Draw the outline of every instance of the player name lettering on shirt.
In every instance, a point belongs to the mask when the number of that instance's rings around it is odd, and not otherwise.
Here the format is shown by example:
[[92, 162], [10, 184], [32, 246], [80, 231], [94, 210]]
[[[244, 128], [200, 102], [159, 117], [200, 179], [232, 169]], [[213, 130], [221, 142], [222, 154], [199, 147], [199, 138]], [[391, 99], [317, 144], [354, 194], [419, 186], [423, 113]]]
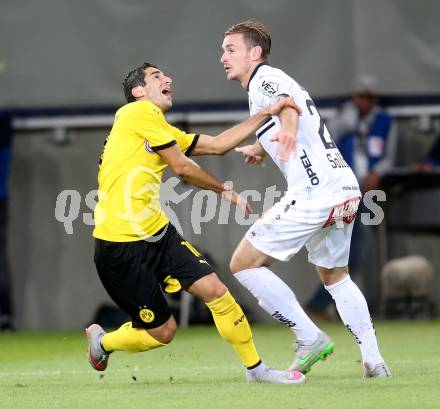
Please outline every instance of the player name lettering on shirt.
[[333, 154], [329, 153], [327, 154], [327, 158], [329, 162], [330, 162], [333, 169], [342, 168], [346, 168], [349, 166], [348, 165], [340, 153], [341, 152], [337, 152], [332, 155]]

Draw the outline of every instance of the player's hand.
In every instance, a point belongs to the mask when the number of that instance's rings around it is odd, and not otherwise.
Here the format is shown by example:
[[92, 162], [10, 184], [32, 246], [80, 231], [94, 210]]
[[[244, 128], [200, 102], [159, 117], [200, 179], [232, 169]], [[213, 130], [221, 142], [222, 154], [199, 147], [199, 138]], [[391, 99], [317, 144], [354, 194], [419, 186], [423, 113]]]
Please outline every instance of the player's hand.
[[296, 153], [296, 136], [282, 130], [281, 130], [271, 137], [271, 142], [277, 142], [277, 154], [281, 161], [288, 161], [290, 156]]
[[224, 199], [229, 201], [242, 209], [245, 214], [246, 215], [250, 215], [253, 211], [246, 199], [245, 199], [229, 187], [225, 186], [226, 191], [225, 189], [222, 193], [222, 196]]
[[242, 153], [245, 158], [245, 163], [250, 164], [261, 164], [264, 159], [264, 155], [254, 146], [256, 145], [245, 145], [247, 146], [239, 147], [235, 148], [235, 152]]
[[278, 115], [284, 108], [289, 107], [294, 109], [298, 114], [298, 115], [302, 115], [302, 111], [300, 107], [297, 105], [292, 97], [284, 97], [274, 103], [268, 106], [264, 109], [267, 109], [269, 115], [274, 116]]

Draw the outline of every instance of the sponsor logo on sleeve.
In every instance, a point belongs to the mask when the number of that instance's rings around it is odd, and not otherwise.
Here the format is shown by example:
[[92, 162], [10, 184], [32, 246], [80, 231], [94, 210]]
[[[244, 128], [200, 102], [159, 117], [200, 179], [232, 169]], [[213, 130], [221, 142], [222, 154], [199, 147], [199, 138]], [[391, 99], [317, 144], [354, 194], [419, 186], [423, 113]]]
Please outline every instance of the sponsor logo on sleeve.
[[262, 84], [258, 87], [258, 91], [262, 94], [267, 97], [273, 97], [278, 90], [280, 85], [276, 82], [265, 81], [263, 80]]
[[154, 153], [153, 148], [152, 150], [151, 146], [148, 141], [145, 141], [144, 144], [145, 149], [149, 152], [152, 153]]

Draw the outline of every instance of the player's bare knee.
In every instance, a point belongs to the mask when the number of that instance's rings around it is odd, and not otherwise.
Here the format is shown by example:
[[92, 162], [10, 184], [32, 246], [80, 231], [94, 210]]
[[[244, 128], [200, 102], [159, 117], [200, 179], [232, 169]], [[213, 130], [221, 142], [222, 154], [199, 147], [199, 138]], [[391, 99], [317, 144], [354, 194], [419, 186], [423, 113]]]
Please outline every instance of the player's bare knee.
[[175, 335], [177, 329], [177, 325], [175, 320], [172, 316], [168, 321], [161, 326], [147, 331], [150, 335], [158, 341], [164, 344], [169, 344], [173, 339]]
[[244, 261], [243, 257], [239, 257], [234, 254], [231, 259], [229, 266], [231, 272], [234, 274], [238, 272], [246, 269], [258, 267], [260, 266], [258, 261], [250, 261], [248, 260]]
[[192, 294], [199, 298], [206, 303], [210, 302], [224, 295], [227, 291], [227, 287], [223, 283], [218, 277], [214, 272], [198, 280], [190, 286], [187, 290]]
[[160, 335], [160, 339], [157, 340], [164, 344], [168, 344], [172, 341], [174, 337], [176, 332], [176, 328], [168, 328], [164, 330], [163, 331]]
[[232, 274], [234, 274], [240, 271], [241, 271], [240, 264], [235, 257], [232, 257], [232, 258], [229, 265], [230, 270]]
[[317, 270], [320, 276], [322, 283], [326, 286], [332, 285], [337, 283], [345, 278], [348, 274], [348, 268], [346, 267], [337, 267], [330, 269], [329, 269], [322, 267], [317, 266]]
[[211, 287], [207, 289], [206, 289], [204, 294], [204, 298], [205, 302], [210, 302], [215, 300], [223, 296], [228, 290], [227, 288], [222, 281], [220, 281], [216, 275], [216, 281], [215, 279]]

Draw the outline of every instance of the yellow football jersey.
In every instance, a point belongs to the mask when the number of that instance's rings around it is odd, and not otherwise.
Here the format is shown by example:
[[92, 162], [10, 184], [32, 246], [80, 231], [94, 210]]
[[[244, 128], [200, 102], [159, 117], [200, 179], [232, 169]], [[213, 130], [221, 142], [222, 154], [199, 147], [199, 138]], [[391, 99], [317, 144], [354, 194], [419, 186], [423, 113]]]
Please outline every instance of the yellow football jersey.
[[101, 158], [98, 176], [99, 189], [97, 205], [94, 214], [95, 222], [94, 237], [108, 241], [119, 242], [137, 241], [155, 234], [170, 221], [162, 210], [159, 199], [159, 192], [164, 170], [167, 164], [156, 151], [172, 146], [177, 143], [182, 152], [189, 154], [197, 142], [198, 136], [194, 134], [188, 134], [169, 124], [158, 107], [147, 101], [136, 101], [123, 106], [116, 112], [115, 119], [112, 129], [105, 142], [105, 147]]

